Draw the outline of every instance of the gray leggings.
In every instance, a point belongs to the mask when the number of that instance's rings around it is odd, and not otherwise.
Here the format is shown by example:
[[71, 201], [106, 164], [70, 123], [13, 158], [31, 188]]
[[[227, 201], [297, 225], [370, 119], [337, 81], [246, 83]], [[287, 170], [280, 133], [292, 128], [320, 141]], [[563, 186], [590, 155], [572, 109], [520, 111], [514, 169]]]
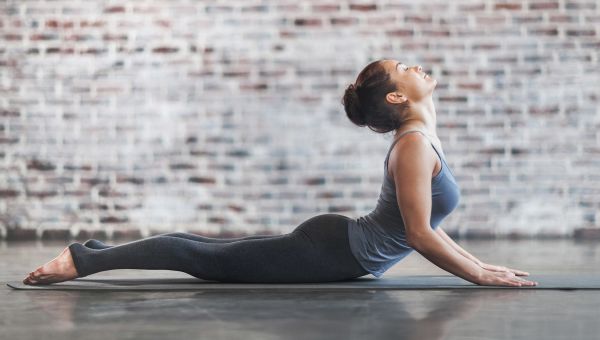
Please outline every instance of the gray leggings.
[[200, 279], [224, 282], [245, 282], [256, 283], [327, 282], [345, 280], [362, 276], [368, 274], [356, 260], [350, 250], [348, 238], [348, 217], [336, 214], [321, 214], [304, 221], [291, 232], [286, 234], [223, 239], [205, 237], [188, 233], [170, 233], [153, 236], [119, 245], [109, 246], [97, 240], [91, 239], [82, 244], [73, 242], [69, 246], [79, 277], [84, 277], [98, 272], [115, 269], [132, 269], [171, 270], [184, 272]]

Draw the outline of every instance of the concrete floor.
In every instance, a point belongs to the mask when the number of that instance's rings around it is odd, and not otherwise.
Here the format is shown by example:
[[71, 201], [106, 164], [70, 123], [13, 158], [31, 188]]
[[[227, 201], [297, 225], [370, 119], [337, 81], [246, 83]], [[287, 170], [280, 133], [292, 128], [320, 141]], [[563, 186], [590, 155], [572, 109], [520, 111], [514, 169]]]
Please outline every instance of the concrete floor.
[[[15, 291], [5, 285], [5, 281], [21, 279], [30, 271], [55, 257], [68, 244], [45, 242], [4, 243], [0, 244], [0, 302], [0, 339], [188, 339], [199, 336], [210, 339], [409, 339], [598, 339], [600, 332], [600, 291], [507, 290], [456, 290], [324, 292], [230, 292], [85, 292], [63, 291]], [[460, 240], [460, 244], [483, 261], [529, 271], [533, 280], [536, 273], [600, 273], [600, 243], [565, 240], [521, 241], [496, 240], [492, 241]], [[383, 276], [424, 274], [441, 275], [448, 274], [414, 251]], [[87, 278], [132, 277], [191, 277], [184, 273], [172, 271], [121, 270], [97, 273]]]

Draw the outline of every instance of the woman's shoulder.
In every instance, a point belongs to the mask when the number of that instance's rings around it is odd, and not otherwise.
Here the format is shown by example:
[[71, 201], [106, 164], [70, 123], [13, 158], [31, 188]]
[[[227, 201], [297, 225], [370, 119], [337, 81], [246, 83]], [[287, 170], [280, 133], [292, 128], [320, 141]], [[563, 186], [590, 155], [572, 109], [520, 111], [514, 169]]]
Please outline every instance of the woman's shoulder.
[[435, 163], [434, 168], [432, 173], [432, 177], [439, 172], [441, 165], [437, 160], [437, 156], [435, 152], [432, 148], [432, 143], [428, 138], [419, 133], [411, 133], [404, 136], [399, 140], [395, 140], [394, 143], [389, 152], [387, 163], [387, 173], [392, 179], [394, 174], [393, 169], [397, 167], [397, 163], [400, 155], [405, 154], [403, 155], [411, 154], [415, 152], [420, 153], [424, 153], [431, 157], [431, 161]]

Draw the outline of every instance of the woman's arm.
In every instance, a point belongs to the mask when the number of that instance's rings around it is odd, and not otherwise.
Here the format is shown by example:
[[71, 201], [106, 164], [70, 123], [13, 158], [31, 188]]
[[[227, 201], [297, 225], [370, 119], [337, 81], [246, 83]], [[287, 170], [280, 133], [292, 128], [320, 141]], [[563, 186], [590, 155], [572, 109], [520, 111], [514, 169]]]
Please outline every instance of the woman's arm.
[[433, 231], [430, 223], [432, 203], [431, 177], [436, 164], [435, 152], [426, 138], [416, 134], [407, 134], [395, 145], [399, 148], [396, 152], [390, 151], [389, 164], [395, 184], [396, 196], [405, 231], [407, 244], [440, 268], [471, 282], [479, 284], [481, 278], [485, 271], [475, 263], [458, 252], [449, 244]]
[[[464, 279], [477, 284], [500, 284], [509, 285], [524, 282], [514, 278], [514, 274], [493, 274], [484, 263], [480, 265], [480, 261], [457, 245], [444, 233], [432, 231], [432, 227], [430, 224], [432, 205], [431, 175], [435, 169], [436, 158], [429, 142], [422, 136], [415, 134], [409, 134], [396, 144], [398, 148], [396, 152], [390, 151], [389, 163], [395, 185], [398, 207], [403, 220], [408, 245], [417, 251], [438, 267]], [[507, 271], [509, 269], [496, 266], [487, 266], [495, 270]]]
[[477, 264], [480, 265], [483, 263], [473, 255], [468, 252], [460, 246], [448, 235], [445, 232], [441, 227], [436, 227], [436, 231], [441, 237], [443, 239], [449, 244], [458, 252], [465, 257]]
[[478, 259], [454, 242], [451, 237], [444, 232], [441, 227], [437, 227], [436, 230], [437, 234], [449, 244], [453, 248], [459, 253], [468, 259], [472, 261], [478, 265], [482, 268], [490, 271], [499, 272], [511, 272], [519, 276], [526, 276], [530, 274], [524, 271], [508, 268], [504, 266], [500, 266], [486, 263]]

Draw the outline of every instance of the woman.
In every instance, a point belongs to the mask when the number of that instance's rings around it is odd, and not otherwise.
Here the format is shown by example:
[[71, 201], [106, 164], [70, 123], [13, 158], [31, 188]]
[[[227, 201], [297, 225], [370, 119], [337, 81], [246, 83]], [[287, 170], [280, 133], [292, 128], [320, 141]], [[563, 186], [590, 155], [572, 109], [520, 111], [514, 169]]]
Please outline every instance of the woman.
[[368, 215], [355, 219], [336, 214], [321, 214], [308, 219], [287, 234], [226, 239], [209, 238], [187, 233], [174, 233], [162, 234], [112, 247], [92, 238], [83, 244], [71, 243], [59, 256], [32, 272], [22, 281], [26, 284], [47, 284], [69, 280], [112, 269], [140, 269], [181, 271], [202, 279], [226, 282], [280, 283], [287, 282], [327, 282], [345, 280], [370, 274], [379, 277], [394, 264], [415, 250], [443, 269], [476, 284], [517, 286], [538, 284], [518, 277], [529, 273], [482, 262], [453, 242], [437, 224], [457, 206], [459, 189], [449, 168], [440, 154], [441, 146], [435, 132], [436, 114], [431, 95], [438, 81], [423, 73], [420, 66], [409, 68], [395, 60], [382, 59], [371, 63], [360, 72], [355, 83], [347, 87], [343, 99], [343, 105], [350, 120], [359, 126], [366, 126], [378, 133], [395, 132], [395, 137], [385, 158], [383, 182], [376, 208]]

